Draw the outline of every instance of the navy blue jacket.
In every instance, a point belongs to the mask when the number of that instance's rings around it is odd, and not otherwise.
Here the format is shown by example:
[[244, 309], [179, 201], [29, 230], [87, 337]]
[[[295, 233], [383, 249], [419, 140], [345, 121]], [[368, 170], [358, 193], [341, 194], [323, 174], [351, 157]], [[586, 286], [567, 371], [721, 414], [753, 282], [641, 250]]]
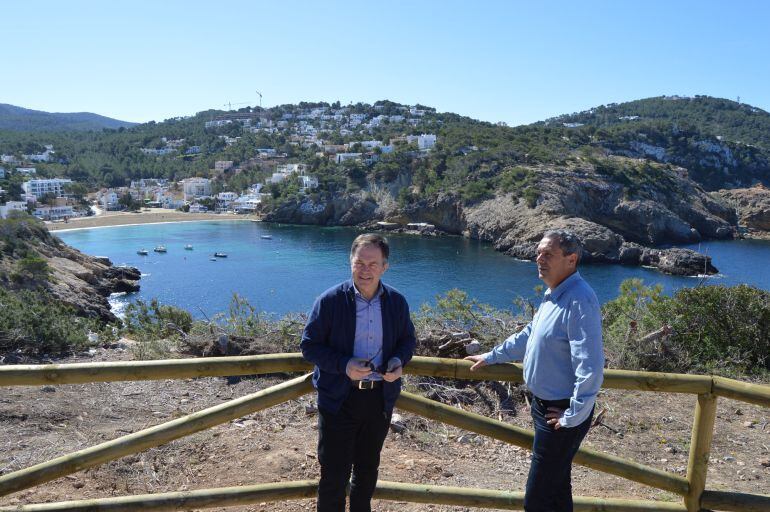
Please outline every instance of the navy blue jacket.
[[[353, 357], [356, 316], [355, 292], [352, 279], [328, 289], [316, 299], [303, 332], [300, 348], [305, 359], [315, 364], [313, 383], [318, 392], [318, 407], [333, 413], [337, 412], [351, 391], [352, 383], [346, 372], [347, 363]], [[391, 357], [398, 357], [404, 366], [411, 360], [416, 343], [415, 332], [406, 300], [397, 290], [382, 283], [384, 293], [380, 296], [382, 316], [383, 342], [383, 361], [387, 362]], [[382, 389], [386, 413], [391, 413], [401, 388], [401, 378], [391, 383], [383, 381]]]

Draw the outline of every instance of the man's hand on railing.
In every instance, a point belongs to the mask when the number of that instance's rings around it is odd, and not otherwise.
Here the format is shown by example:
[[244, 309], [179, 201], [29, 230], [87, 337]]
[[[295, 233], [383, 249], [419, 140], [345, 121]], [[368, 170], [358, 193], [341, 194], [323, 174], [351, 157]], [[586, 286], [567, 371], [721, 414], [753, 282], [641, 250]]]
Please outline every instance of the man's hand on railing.
[[471, 355], [464, 358], [466, 360], [473, 361], [474, 363], [469, 370], [474, 371], [488, 365], [488, 364], [484, 358], [484, 355]]

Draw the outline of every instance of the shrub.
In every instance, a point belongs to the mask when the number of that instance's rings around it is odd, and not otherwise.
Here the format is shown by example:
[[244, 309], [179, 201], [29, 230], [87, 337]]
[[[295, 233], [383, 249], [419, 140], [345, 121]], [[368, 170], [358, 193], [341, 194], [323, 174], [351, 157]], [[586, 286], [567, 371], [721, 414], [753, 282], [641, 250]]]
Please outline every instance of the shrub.
[[[611, 365], [623, 368], [678, 372], [711, 372], [728, 374], [743, 373], [760, 373], [770, 370], [770, 293], [747, 285], [731, 286], [705, 286], [681, 289], [670, 297], [664, 296], [660, 287], [647, 287], [638, 279], [624, 281], [618, 298], [605, 304], [603, 309], [605, 344]], [[671, 332], [661, 333], [663, 326], [669, 327]], [[655, 332], [660, 336], [649, 336]]]
[[91, 331], [99, 331], [104, 327], [96, 320], [76, 316], [75, 309], [44, 294], [28, 291], [13, 292], [0, 288], [0, 352], [18, 351], [35, 356], [47, 354], [66, 354], [76, 350], [81, 350], [89, 344], [87, 334]]

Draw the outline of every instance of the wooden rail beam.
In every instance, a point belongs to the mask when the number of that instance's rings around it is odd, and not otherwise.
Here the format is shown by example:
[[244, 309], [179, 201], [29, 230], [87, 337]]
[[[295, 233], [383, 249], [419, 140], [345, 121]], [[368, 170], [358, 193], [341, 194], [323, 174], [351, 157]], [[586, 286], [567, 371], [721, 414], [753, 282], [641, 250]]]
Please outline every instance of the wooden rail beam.
[[770, 508], [770, 495], [758, 495], [725, 491], [706, 490], [702, 494], [701, 501], [701, 505], [704, 509], [726, 511], [749, 512], [767, 512]]
[[721, 377], [713, 377], [714, 385], [713, 392], [717, 395], [770, 408], [770, 386], [743, 382], [732, 379]]
[[[401, 409], [519, 446], [531, 449], [534, 436], [532, 432], [480, 415], [462, 410], [406, 392], [402, 392], [395, 405]], [[685, 478], [610, 455], [604, 454], [585, 448], [580, 448], [574, 460], [579, 464], [684, 496], [688, 493], [689, 485]]]
[[124, 456], [142, 451], [209, 428], [217, 425], [298, 397], [312, 391], [311, 375], [305, 375], [255, 393], [146, 429], [20, 470], [0, 476], [0, 496], [4, 496]]
[[304, 360], [299, 353], [248, 356], [216, 357], [143, 361], [97, 362], [87, 363], [33, 365], [10, 365], [0, 366], [0, 386], [68, 384], [79, 384], [93, 382], [129, 381], [179, 379], [201, 377], [260, 374], [284, 372], [306, 372], [312, 370], [312, 365]]
[[705, 488], [714, 424], [716, 415], [717, 397], [712, 394], [700, 394], [697, 399], [694, 416], [687, 473], [687, 479], [689, 483], [689, 491], [685, 497], [685, 502], [688, 512], [696, 512], [701, 509], [701, 495]]
[[[172, 511], [231, 506], [291, 499], [315, 498], [317, 487], [316, 479], [245, 486], [153, 494], [53, 503], [0, 507], [0, 512], [131, 512], [138, 510], [145, 512]], [[375, 499], [509, 510], [523, 510], [523, 493], [467, 488], [413, 484], [379, 481], [374, 494]], [[685, 512], [685, 508], [680, 503], [615, 499], [603, 499], [588, 497], [574, 497], [574, 508], [575, 512]]]

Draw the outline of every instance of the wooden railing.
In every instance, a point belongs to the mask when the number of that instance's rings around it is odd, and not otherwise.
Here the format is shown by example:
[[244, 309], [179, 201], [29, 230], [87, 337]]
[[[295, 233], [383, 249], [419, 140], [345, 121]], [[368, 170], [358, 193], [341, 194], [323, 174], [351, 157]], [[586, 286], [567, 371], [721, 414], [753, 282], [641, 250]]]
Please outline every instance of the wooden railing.
[[[607, 388], [661, 392], [688, 393], [697, 395], [686, 478], [618, 457], [582, 447], [575, 457], [575, 463], [683, 496], [683, 503], [673, 502], [575, 497], [575, 511], [696, 511], [702, 509], [733, 511], [770, 511], [770, 495], [705, 490], [706, 478], [718, 395], [770, 408], [770, 387], [718, 377], [615, 370], [606, 370], [603, 386]], [[149, 428], [23, 469], [0, 476], [0, 497], [128, 455], [136, 453], [301, 396], [312, 391], [310, 375], [305, 375], [249, 395]], [[257, 356], [187, 359], [159, 361], [0, 366], [0, 386], [40, 385], [264, 374], [280, 372], [304, 372], [312, 368], [299, 354], [273, 354]], [[54, 503], [0, 507], [0, 512], [66, 511], [154, 511], [214, 507], [314, 497], [318, 481], [296, 481], [268, 484]], [[379, 481], [375, 493], [377, 499], [515, 510], [523, 509], [523, 493]], [[403, 391], [396, 404], [398, 408], [525, 448], [531, 448], [534, 433], [509, 424], [455, 408]], [[522, 381], [521, 366], [512, 364], [488, 366], [471, 373], [469, 361], [415, 357], [405, 369], [408, 374], [473, 380]]]

